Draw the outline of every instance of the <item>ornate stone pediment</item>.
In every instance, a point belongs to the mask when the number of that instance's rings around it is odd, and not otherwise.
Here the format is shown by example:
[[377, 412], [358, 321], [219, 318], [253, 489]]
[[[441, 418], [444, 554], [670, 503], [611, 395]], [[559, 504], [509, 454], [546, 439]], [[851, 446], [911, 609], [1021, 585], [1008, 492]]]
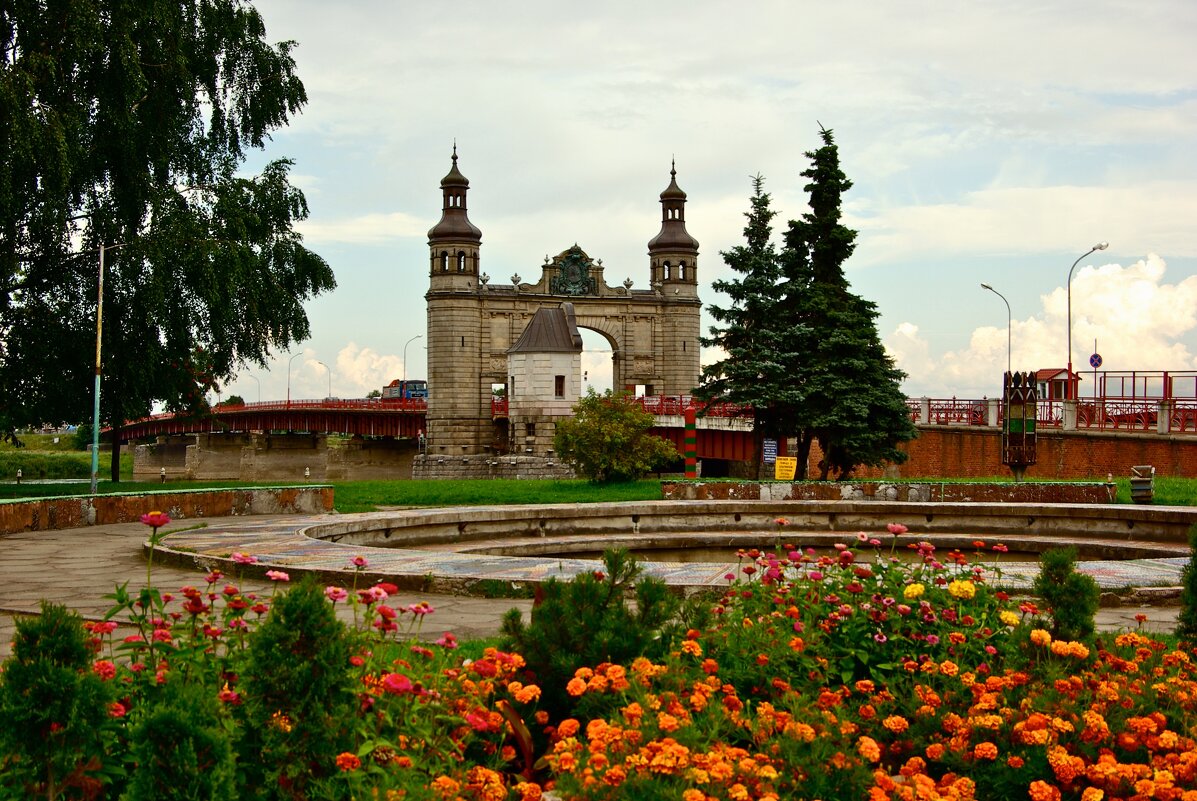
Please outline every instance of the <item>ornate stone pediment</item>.
[[594, 266], [588, 255], [576, 244], [552, 260], [552, 266], [557, 268], [557, 274], [551, 277], [549, 289], [551, 294], [577, 296], [598, 294], [598, 279], [590, 273]]

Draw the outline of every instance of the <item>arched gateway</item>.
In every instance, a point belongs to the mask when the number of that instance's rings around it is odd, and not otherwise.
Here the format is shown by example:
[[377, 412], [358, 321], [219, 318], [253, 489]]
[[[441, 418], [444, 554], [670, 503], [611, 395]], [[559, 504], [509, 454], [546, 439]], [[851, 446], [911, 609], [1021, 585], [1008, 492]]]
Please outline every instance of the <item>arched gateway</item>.
[[[493, 283], [480, 266], [481, 232], [468, 218], [466, 198], [469, 182], [458, 169], [455, 146], [451, 169], [441, 182], [444, 209], [440, 221], [429, 231], [430, 281], [427, 302], [428, 373], [427, 440], [428, 456], [462, 459], [476, 455], [509, 453], [551, 457], [551, 425], [536, 431], [535, 419], [508, 421], [504, 414], [492, 413], [492, 389], [508, 384], [508, 351], [515, 345], [538, 310], [572, 304], [577, 326], [600, 332], [611, 345], [615, 387], [645, 386], [647, 394], [668, 395], [689, 394], [699, 380], [700, 302], [697, 291], [698, 242], [686, 232], [684, 214], [686, 196], [676, 183], [676, 169], [671, 169], [671, 184], [661, 193], [662, 219], [660, 232], [648, 243], [649, 273], [648, 289], [634, 289], [631, 278], [614, 287], [607, 285], [602, 258], [593, 258], [576, 244], [542, 263], [540, 280], [530, 284], [513, 274], [509, 284]], [[580, 386], [580, 376], [569, 376], [556, 388]]]

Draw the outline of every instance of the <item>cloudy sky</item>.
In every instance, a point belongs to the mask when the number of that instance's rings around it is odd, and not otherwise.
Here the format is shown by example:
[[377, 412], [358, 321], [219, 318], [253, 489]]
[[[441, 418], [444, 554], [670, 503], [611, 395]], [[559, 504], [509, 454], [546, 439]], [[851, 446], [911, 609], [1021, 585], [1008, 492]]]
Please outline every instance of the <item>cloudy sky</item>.
[[[1099, 241], [1111, 246], [1080, 261], [1072, 279], [1073, 363], [1086, 366], [1095, 341], [1108, 370], [1197, 370], [1197, 4], [1190, 0], [974, 2], [773, 2], [601, 3], [374, 0], [259, 0], [270, 41], [291, 39], [310, 103], [261, 158], [293, 158], [293, 178], [306, 192], [312, 216], [301, 228], [308, 245], [331, 263], [340, 287], [308, 304], [313, 336], [265, 370], [249, 368], [225, 389], [251, 400], [285, 398], [289, 361], [292, 397], [358, 397], [402, 374], [405, 347], [408, 377], [425, 377], [425, 314], [427, 231], [440, 218], [440, 184], [456, 139], [462, 172], [470, 179], [469, 217], [483, 231], [482, 265], [495, 282], [538, 279], [542, 260], [576, 243], [604, 263], [609, 282], [649, 283], [646, 244], [659, 230], [659, 196], [676, 157], [679, 183], [688, 194], [687, 228], [700, 242], [700, 295], [706, 303], [723, 303], [708, 284], [729, 274], [719, 253], [741, 242], [752, 174], [761, 173], [778, 211], [778, 231], [805, 210], [802, 171], [822, 125], [833, 130], [853, 189], [845, 197], [845, 222], [861, 233], [846, 272], [855, 292], [877, 303], [879, 332], [907, 377], [907, 395], [975, 397], [998, 394], [1007, 354], [1007, 313], [1003, 300], [979, 285], [988, 282], [1009, 300], [1014, 369], [1063, 367], [1068, 349], [1066, 281], [1071, 264]], [[597, 388], [610, 384], [610, 363], [600, 336], [588, 335], [586, 360]]]

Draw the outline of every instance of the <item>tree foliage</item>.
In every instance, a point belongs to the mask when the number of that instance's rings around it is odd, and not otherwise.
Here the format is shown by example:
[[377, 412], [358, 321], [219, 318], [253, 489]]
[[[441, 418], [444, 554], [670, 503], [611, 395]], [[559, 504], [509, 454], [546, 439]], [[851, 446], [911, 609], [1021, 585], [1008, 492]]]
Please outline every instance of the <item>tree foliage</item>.
[[713, 285], [732, 299], [730, 308], [711, 307], [711, 315], [721, 326], [713, 326], [703, 345], [723, 347], [727, 357], [703, 370], [703, 384], [695, 393], [707, 399], [722, 398], [749, 403], [758, 411], [757, 430], [776, 437], [795, 436], [800, 477], [804, 477], [811, 446], [817, 442], [824, 455], [820, 478], [849, 476], [856, 466], [905, 461], [906, 455], [898, 445], [916, 436], [899, 384], [904, 376], [886, 353], [876, 329], [877, 306], [852, 293], [842, 267], [854, 251], [856, 232], [841, 223], [843, 194], [853, 186], [841, 170], [831, 130], [822, 129], [823, 146], [806, 154], [812, 164], [804, 173], [810, 208], [801, 218], [790, 222], [780, 252], [771, 244], [772, 211], [760, 177], [755, 177], [744, 245], [723, 253], [726, 264], [745, 277]]
[[672, 444], [649, 433], [655, 421], [652, 415], [636, 404], [624, 393], [615, 393], [610, 390], [599, 396], [591, 386], [574, 408], [574, 417], [558, 421], [554, 437], [554, 446], [561, 459], [574, 463], [579, 474], [597, 483], [632, 481], [677, 459], [678, 453]]
[[267, 44], [262, 16], [245, 0], [62, 0], [50, 4], [21, 0], [0, 6], [0, 365], [0, 380], [6, 388], [0, 426], [89, 419], [94, 377], [98, 271], [102, 244], [104, 260], [102, 421], [119, 423], [147, 414], [156, 401], [176, 410], [201, 410], [205, 394], [247, 362], [264, 365], [271, 349], [282, 349], [310, 335], [303, 301], [336, 286], [329, 265], [305, 247], [293, 224], [307, 216], [305, 196], [288, 182], [289, 160], [270, 161], [257, 176], [242, 173], [248, 151], [263, 148], [272, 131], [284, 125], [307, 101], [291, 52], [294, 43]]

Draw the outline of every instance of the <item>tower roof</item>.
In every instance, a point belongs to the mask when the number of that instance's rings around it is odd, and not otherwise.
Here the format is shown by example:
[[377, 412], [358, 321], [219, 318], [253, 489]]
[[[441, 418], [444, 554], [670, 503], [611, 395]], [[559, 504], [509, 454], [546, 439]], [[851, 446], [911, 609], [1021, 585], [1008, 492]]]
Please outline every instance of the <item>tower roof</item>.
[[582, 339], [576, 324], [574, 308], [572, 303], [564, 303], [556, 308], [539, 308], [516, 343], [506, 352], [511, 353], [524, 353], [581, 352], [583, 348]]
[[481, 231], [468, 220], [466, 197], [470, 181], [458, 170], [456, 147], [454, 142], [452, 157], [451, 171], [440, 181], [443, 197], [442, 219], [428, 231], [429, 243], [434, 244], [439, 242], [454, 243], [464, 242], [481, 243]]
[[700, 244], [685, 230], [684, 209], [686, 201], [686, 194], [676, 183], [676, 162], [671, 162], [671, 180], [669, 186], [659, 195], [662, 206], [662, 226], [660, 231], [648, 244], [650, 254], [680, 251], [696, 255]]

